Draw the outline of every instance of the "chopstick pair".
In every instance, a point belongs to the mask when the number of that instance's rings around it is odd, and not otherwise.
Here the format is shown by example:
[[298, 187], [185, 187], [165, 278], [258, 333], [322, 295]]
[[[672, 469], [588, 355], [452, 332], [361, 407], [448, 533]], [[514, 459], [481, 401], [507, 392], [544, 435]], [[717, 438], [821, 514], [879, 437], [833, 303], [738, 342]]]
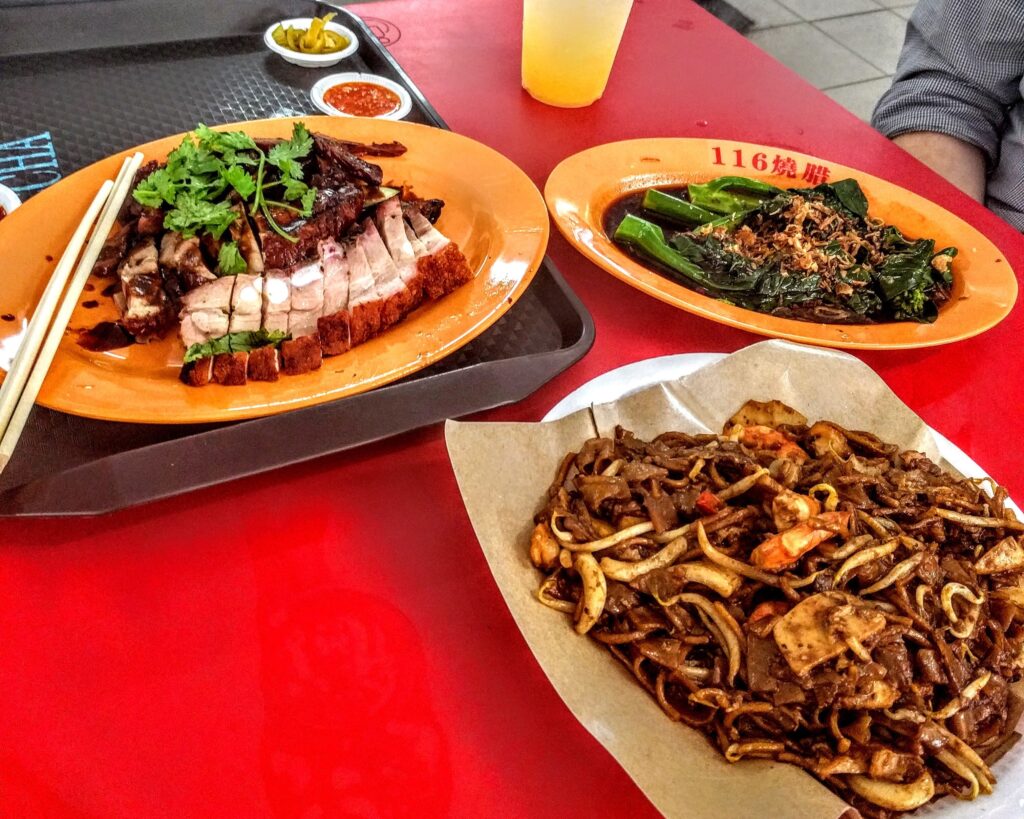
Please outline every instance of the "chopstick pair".
[[[141, 152], [126, 158], [114, 181], [106, 180], [96, 194], [58, 263], [32, 316], [10, 370], [0, 388], [0, 474], [5, 469], [12, 456], [79, 297], [134, 180], [135, 175], [143, 160]], [[86, 249], [76, 264], [84, 244]], [[86, 239], [92, 227], [92, 233], [86, 246]]]

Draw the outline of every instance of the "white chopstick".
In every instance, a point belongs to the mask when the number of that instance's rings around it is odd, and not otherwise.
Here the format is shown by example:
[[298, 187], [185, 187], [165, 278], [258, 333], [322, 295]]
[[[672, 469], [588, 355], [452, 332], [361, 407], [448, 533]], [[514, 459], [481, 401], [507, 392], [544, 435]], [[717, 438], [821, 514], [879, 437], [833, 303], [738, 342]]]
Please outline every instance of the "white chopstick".
[[[81, 293], [129, 191], [143, 159], [142, 153], [136, 153], [125, 160], [114, 182], [104, 182], [71, 240], [46, 288], [29, 324], [26, 335], [8, 375], [0, 389], [0, 474], [10, 460]], [[79, 263], [73, 266], [101, 207], [102, 211]], [[64, 298], [57, 308], [57, 303], [73, 268], [74, 272]]]

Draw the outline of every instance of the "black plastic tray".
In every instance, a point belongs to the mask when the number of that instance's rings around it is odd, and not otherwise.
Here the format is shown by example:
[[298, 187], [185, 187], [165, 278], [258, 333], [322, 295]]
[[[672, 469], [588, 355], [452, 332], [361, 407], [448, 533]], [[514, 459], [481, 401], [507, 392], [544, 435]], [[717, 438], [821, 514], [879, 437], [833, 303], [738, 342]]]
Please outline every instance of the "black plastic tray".
[[[260, 419], [221, 425], [138, 425], [90, 420], [35, 407], [12, 462], [0, 477], [0, 516], [99, 514], [344, 450], [443, 420], [521, 400], [583, 356], [594, 341], [594, 327], [589, 314], [547, 258], [529, 288], [509, 312], [483, 334], [443, 360], [413, 376], [361, 395]], [[119, 150], [196, 125], [315, 113], [308, 92], [318, 78], [334, 71], [366, 71], [391, 78], [407, 87], [415, 103], [408, 120], [445, 128], [444, 122], [361, 19], [342, 10], [340, 22], [357, 32], [361, 45], [356, 54], [330, 69], [315, 70], [293, 67], [265, 49], [259, 37], [249, 36], [75, 52], [57, 60], [47, 55], [0, 58], [0, 144], [48, 131], [63, 176]], [[39, 175], [30, 169], [2, 180], [11, 187], [31, 184]]]

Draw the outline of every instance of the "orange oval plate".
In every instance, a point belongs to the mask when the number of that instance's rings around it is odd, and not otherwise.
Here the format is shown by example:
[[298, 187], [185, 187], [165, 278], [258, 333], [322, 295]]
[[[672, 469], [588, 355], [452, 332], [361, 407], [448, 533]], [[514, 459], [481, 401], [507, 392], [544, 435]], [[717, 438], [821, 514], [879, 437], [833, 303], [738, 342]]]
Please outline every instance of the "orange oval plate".
[[[83, 294], [38, 399], [46, 407], [77, 415], [135, 423], [186, 423], [230, 421], [267, 415], [336, 399], [372, 389], [424, 368], [469, 342], [499, 319], [526, 289], [543, 257], [550, 227], [541, 193], [515, 164], [491, 149], [468, 138], [438, 128], [387, 120], [302, 116], [309, 130], [360, 142], [400, 140], [409, 150], [399, 158], [370, 158], [382, 166], [385, 182], [406, 183], [421, 197], [439, 197], [447, 202], [437, 227], [462, 249], [476, 278], [443, 299], [425, 305], [380, 336], [340, 356], [326, 358], [320, 370], [300, 376], [282, 376], [278, 382], [251, 382], [243, 387], [187, 387], [177, 379], [184, 348], [178, 336], [103, 353], [92, 353], [77, 345], [74, 331], [117, 316], [116, 307], [101, 291], [113, 280], [90, 279], [93, 289]], [[0, 282], [0, 314], [14, 314], [15, 321], [0, 321], [0, 344], [19, 331], [44, 287], [58, 258], [103, 179], [112, 178], [132, 148], [79, 171], [37, 195], [0, 222], [0, 255], [5, 267]], [[294, 118], [235, 123], [218, 129], [241, 129], [253, 136], [289, 136]], [[162, 159], [181, 142], [181, 134], [139, 146], [146, 159]], [[100, 302], [98, 307], [85, 308], [90, 299]]]
[[[626, 283], [665, 302], [705, 318], [759, 334], [832, 347], [871, 349], [892, 349], [934, 346], [968, 338], [992, 327], [1009, 313], [1018, 294], [1015, 273], [995, 245], [970, 224], [930, 201], [885, 180], [830, 161], [774, 147], [726, 140], [652, 138], [605, 144], [576, 154], [559, 163], [546, 182], [544, 198], [559, 230], [587, 258]], [[605, 236], [601, 221], [607, 208], [621, 197], [641, 189], [699, 183], [723, 175], [745, 175], [783, 187], [797, 187], [846, 178], [858, 180], [868, 198], [870, 214], [900, 228], [907, 236], [935, 238], [937, 247], [956, 246], [953, 294], [932, 325], [903, 322], [855, 325], [822, 324], [772, 316], [721, 302], [680, 285], [640, 264]]]

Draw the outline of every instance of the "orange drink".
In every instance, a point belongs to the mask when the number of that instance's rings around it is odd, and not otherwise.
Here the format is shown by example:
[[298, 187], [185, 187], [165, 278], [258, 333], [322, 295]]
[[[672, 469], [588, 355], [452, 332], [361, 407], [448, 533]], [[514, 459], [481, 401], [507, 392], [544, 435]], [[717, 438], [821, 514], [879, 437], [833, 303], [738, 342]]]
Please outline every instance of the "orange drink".
[[524, 0], [522, 52], [522, 86], [536, 99], [547, 104], [563, 107], [582, 107], [593, 103], [603, 94], [633, 0]]

